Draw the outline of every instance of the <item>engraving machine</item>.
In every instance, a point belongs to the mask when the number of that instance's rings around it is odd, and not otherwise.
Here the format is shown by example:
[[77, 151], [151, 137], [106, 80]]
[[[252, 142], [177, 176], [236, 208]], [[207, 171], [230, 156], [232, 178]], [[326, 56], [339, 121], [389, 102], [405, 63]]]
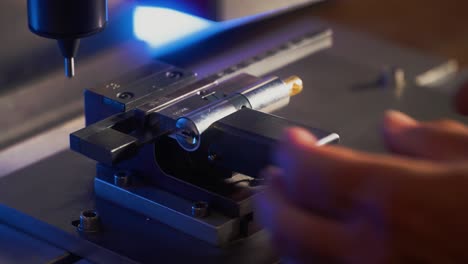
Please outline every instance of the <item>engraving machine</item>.
[[[70, 148], [98, 162], [94, 187], [96, 195], [216, 246], [225, 246], [236, 240], [247, 237], [260, 229], [254, 225], [251, 198], [259, 190], [263, 180], [258, 178], [260, 170], [272, 163], [270, 155], [284, 128], [301, 125], [288, 120], [268, 114], [288, 105], [291, 97], [300, 93], [303, 88], [302, 80], [296, 75], [283, 80], [275, 76], [260, 77], [228, 69], [204, 78], [198, 78], [196, 73], [154, 60], [145, 66], [95, 88], [87, 89], [84, 94], [86, 127], [70, 135]], [[74, 58], [77, 54], [79, 39], [100, 32], [107, 24], [107, 1], [68, 1], [28, 0], [29, 28], [37, 35], [57, 39], [65, 62], [66, 77], [74, 77]], [[206, 17], [222, 20], [248, 15], [252, 10], [239, 11], [239, 2], [230, 8], [233, 1], [219, 1], [212, 5], [201, 4], [205, 13], [196, 12], [192, 5], [187, 5], [191, 12]], [[85, 235], [104, 232], [106, 228], [97, 211], [83, 211], [76, 225], [78, 231]], [[288, 3], [280, 1], [276, 3], [255, 5], [259, 12], [275, 10], [284, 11], [317, 1], [295, 1]], [[319, 145], [334, 143], [339, 140], [339, 135], [312, 128], [308, 128], [319, 138]], [[159, 1], [158, 6], [173, 7], [173, 1]], [[240, 68], [252, 65], [244, 61]]]
[[[275, 76], [260, 78], [247, 74], [219, 77], [215, 76], [196, 81], [194, 73], [161, 63], [155, 62], [116, 80], [85, 92], [85, 106], [87, 127], [70, 135], [70, 143], [73, 150], [98, 161], [95, 189], [97, 195], [162, 222], [214, 245], [222, 245], [251, 233], [252, 208], [251, 197], [255, 192], [253, 187], [260, 185], [262, 180], [257, 178], [260, 170], [272, 163], [270, 155], [284, 128], [299, 125], [293, 122], [267, 113], [277, 110], [287, 105], [291, 97], [302, 91], [302, 80], [294, 76], [284, 81]], [[326, 144], [338, 141], [339, 135], [309, 128], [320, 139], [318, 144]]]
[[[0, 151], [0, 229], [5, 230], [0, 249], [0, 258], [20, 248], [14, 258], [29, 257], [24, 263], [65, 263], [188, 263], [276, 263], [281, 258], [269, 244], [268, 234], [256, 226], [251, 200], [262, 189], [263, 181], [257, 172], [272, 162], [270, 155], [284, 127], [300, 125], [310, 130], [320, 139], [319, 144], [335, 143], [339, 139], [337, 134], [314, 128], [321, 127], [341, 135], [340, 144], [365, 151], [384, 152], [378, 130], [384, 109], [399, 109], [419, 119], [449, 118], [467, 120], [453, 113], [448, 102], [448, 94], [467, 74], [453, 62], [399, 47], [311, 17], [309, 12], [314, 7], [301, 8], [315, 0], [273, 1], [228, 0], [204, 1], [142, 0], [138, 1], [28, 0], [30, 27], [34, 32], [69, 44], [67, 50], [76, 55], [77, 40], [107, 27], [102, 33], [83, 41], [76, 76], [65, 80], [61, 71], [48, 71], [46, 78], [38, 78], [2, 97], [9, 103], [0, 104], [3, 127], [12, 127], [0, 140], [7, 148]], [[153, 59], [163, 48], [152, 46], [162, 33], [177, 33], [177, 25], [187, 17], [178, 17], [172, 22], [154, 19], [159, 14], [174, 14], [176, 10], [222, 22], [189, 22], [188, 25], [223, 27], [215, 33], [192, 32], [190, 44], [181, 39], [169, 43], [170, 51]], [[47, 11], [81, 5], [89, 7], [100, 2], [105, 8], [72, 8], [56, 16], [47, 16]], [[20, 123], [39, 129], [38, 135], [23, 141], [11, 135], [37, 135], [21, 126], [11, 126]], [[72, 75], [71, 55], [65, 51], [67, 75]], [[50, 62], [31, 62], [28, 55], [27, 65], [35, 70]], [[16, 60], [13, 68], [24, 69], [23, 60]], [[150, 40], [150, 48], [134, 38]], [[137, 25], [137, 30], [129, 33], [128, 25]], [[26, 237], [27, 243], [18, 242], [17, 236]], [[108, 24], [106, 3], [111, 6]], [[136, 3], [159, 6], [143, 7]], [[49, 69], [57, 62], [51, 59]]]

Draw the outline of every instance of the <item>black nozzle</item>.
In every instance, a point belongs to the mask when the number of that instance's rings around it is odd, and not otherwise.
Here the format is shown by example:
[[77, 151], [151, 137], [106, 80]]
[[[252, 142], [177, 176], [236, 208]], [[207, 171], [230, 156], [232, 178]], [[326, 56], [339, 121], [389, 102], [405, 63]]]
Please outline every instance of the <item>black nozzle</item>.
[[74, 61], [79, 44], [79, 39], [99, 32], [104, 29], [108, 21], [107, 0], [28, 0], [28, 11], [29, 27], [31, 31], [43, 37], [50, 38], [58, 40], [59, 46], [64, 57], [65, 61], [65, 69], [67, 77], [72, 77], [74, 72]]
[[58, 43], [61, 53], [64, 58], [65, 75], [69, 78], [73, 77], [75, 74], [74, 63], [77, 52], [79, 47], [80, 41], [79, 39], [59, 39]]

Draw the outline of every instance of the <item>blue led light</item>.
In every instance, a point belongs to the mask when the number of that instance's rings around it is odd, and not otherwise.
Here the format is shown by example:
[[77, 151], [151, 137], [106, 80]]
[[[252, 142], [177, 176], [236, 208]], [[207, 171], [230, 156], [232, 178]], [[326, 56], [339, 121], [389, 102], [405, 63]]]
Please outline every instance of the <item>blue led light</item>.
[[218, 23], [187, 14], [167, 8], [153, 7], [140, 6], [135, 8], [134, 15], [134, 33], [137, 38], [148, 43], [152, 47], [162, 47], [179, 40], [184, 39], [189, 36], [193, 36], [195, 33], [204, 32], [215, 26]]

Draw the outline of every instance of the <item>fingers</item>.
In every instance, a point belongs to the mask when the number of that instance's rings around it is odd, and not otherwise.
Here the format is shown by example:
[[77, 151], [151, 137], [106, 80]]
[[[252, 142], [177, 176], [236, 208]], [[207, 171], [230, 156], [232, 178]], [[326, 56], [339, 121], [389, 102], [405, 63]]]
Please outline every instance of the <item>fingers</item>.
[[369, 204], [356, 206], [354, 213], [345, 218], [337, 219], [319, 214], [298, 206], [290, 201], [288, 194], [284, 192], [285, 188], [284, 177], [281, 170], [274, 168], [267, 168], [262, 176], [269, 180], [269, 188], [255, 197], [255, 217], [270, 233], [273, 242], [282, 255], [288, 259], [300, 263], [380, 263], [384, 260], [388, 260], [388, 246], [384, 240], [387, 231], [381, 220], [375, 220], [382, 217], [378, 213], [378, 217], [373, 216], [377, 208]]
[[[379, 155], [373, 155], [351, 150], [336, 146], [327, 146], [317, 147], [313, 138], [305, 130], [298, 128], [293, 128], [286, 131], [284, 138], [275, 155], [276, 164], [283, 172], [282, 177], [288, 198], [299, 206], [329, 214], [335, 213], [340, 214], [342, 209], [350, 208], [363, 192], [363, 188], [370, 189], [374, 192], [385, 191], [378, 188], [393, 188], [395, 182], [399, 180], [405, 180], [408, 175], [419, 175], [423, 173], [429, 177], [436, 174], [438, 170], [437, 166], [429, 163]], [[329, 210], [338, 210], [333, 213]]]
[[459, 113], [464, 115], [468, 115], [468, 82], [462, 86], [456, 94], [454, 98], [454, 104], [455, 108]]
[[322, 258], [343, 256], [348, 238], [343, 225], [333, 220], [321, 217], [300, 209], [292, 204], [282, 195], [282, 191], [278, 189], [281, 184], [278, 179], [275, 172], [270, 175], [271, 187], [259, 194], [255, 198], [255, 206], [256, 210], [255, 215], [259, 217], [260, 222], [270, 233], [275, 246], [280, 250], [283, 255], [292, 259], [298, 259], [308, 262], [312, 261], [311, 256], [320, 257]]
[[448, 120], [425, 123], [421, 123], [400, 112], [394, 111], [388, 111], [385, 116], [384, 121], [384, 139], [386, 144], [390, 150], [396, 153], [414, 157], [434, 160], [449, 161], [460, 160], [468, 158], [468, 129], [463, 124]]

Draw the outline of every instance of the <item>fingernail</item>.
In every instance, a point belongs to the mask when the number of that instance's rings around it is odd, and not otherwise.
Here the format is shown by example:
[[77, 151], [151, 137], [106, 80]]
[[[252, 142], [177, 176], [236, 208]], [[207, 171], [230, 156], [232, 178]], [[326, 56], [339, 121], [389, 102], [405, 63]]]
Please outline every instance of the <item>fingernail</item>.
[[[310, 132], [302, 128], [292, 127], [284, 130], [283, 135], [274, 153], [274, 160], [276, 161], [276, 165], [283, 165], [289, 163], [294, 155], [298, 152], [297, 150], [304, 147], [315, 147], [317, 140]], [[282, 166], [279, 166], [283, 169], [286, 169]]]
[[397, 125], [401, 127], [406, 127], [413, 126], [417, 124], [417, 121], [409, 116], [399, 111], [393, 110], [389, 110], [385, 112], [386, 122], [387, 120], [386, 125]]
[[307, 130], [303, 128], [297, 127], [291, 127], [293, 128], [288, 128], [284, 131], [282, 139], [282, 143], [290, 144], [307, 145], [314, 145], [317, 141], [316, 137], [313, 135]]

